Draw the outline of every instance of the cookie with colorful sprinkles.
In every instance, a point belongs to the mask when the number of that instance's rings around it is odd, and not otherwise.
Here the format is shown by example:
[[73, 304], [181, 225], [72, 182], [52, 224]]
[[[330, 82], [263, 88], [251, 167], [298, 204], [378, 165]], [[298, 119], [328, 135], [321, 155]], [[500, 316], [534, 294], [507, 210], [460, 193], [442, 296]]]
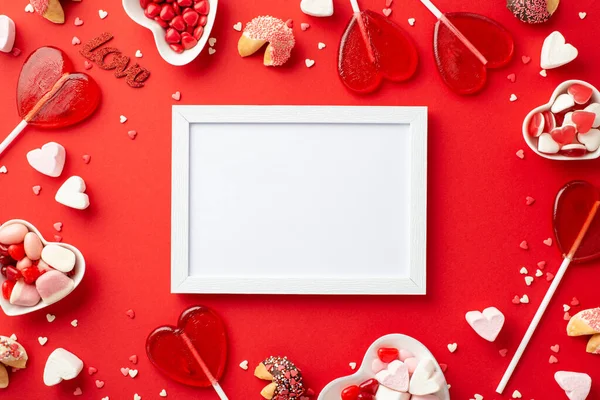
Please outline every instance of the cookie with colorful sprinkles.
[[0, 336], [0, 389], [3, 389], [7, 387], [9, 383], [9, 379], [7, 370], [5, 366], [6, 366], [18, 369], [22, 369], [26, 367], [28, 356], [23, 346], [16, 341], [8, 337]]
[[249, 56], [257, 52], [266, 43], [268, 43], [264, 55], [264, 66], [281, 66], [289, 60], [292, 50], [295, 45], [295, 38], [292, 30], [283, 20], [270, 16], [260, 16], [255, 18], [247, 24], [238, 43], [238, 51], [241, 57], [245, 57]]
[[255, 370], [254, 375], [260, 379], [272, 382], [264, 387], [260, 394], [267, 400], [295, 400], [300, 399], [305, 392], [301, 371], [286, 357], [271, 356], [266, 359], [257, 366]]
[[551, 17], [558, 7], [560, 0], [507, 0], [507, 7], [517, 18], [523, 22], [531, 24], [536, 24], [546, 22]]

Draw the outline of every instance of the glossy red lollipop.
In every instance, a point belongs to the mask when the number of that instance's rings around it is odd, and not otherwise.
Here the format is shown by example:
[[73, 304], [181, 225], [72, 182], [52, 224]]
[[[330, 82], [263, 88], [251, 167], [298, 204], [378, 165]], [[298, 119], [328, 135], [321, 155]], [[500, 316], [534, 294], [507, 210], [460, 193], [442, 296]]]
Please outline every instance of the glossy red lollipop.
[[187, 385], [199, 387], [208, 387], [213, 386], [222, 399], [227, 399], [218, 383], [224, 372], [227, 355], [227, 342], [224, 324], [216, 313], [210, 309], [202, 306], [195, 306], [184, 311], [181, 315], [176, 326], [162, 326], [154, 330], [147, 338], [146, 347], [147, 354], [153, 365], [170, 378], [176, 381]]
[[41, 47], [33, 52], [27, 59], [22, 68], [17, 87], [17, 108], [22, 121], [0, 145], [0, 154], [15, 139], [28, 124], [44, 128], [59, 128], [71, 125], [81, 121], [93, 113], [97, 107], [101, 97], [99, 87], [91, 77], [83, 73], [73, 72], [73, 65], [62, 50], [52, 47]]
[[387, 18], [369, 10], [359, 11], [357, 3], [353, 2], [354, 13], [341, 39], [338, 57], [338, 73], [343, 83], [351, 90], [362, 93], [369, 93], [378, 88], [384, 79], [396, 82], [401, 82], [413, 77], [418, 64], [418, 55], [415, 45], [405, 31]]

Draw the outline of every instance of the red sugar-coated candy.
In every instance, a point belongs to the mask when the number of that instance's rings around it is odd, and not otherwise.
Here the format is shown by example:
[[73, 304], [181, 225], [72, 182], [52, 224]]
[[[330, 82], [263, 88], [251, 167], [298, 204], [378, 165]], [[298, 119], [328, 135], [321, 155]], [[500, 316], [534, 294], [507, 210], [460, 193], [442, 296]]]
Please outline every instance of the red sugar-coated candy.
[[553, 129], [550, 133], [554, 141], [562, 145], [567, 145], [573, 143], [577, 134], [577, 131], [575, 127], [571, 125], [565, 125], [565, 126], [558, 128]]
[[175, 16], [176, 15], [174, 10], [171, 4], [163, 4], [163, 5], [160, 12], [160, 16], [163, 20], [168, 21], [172, 20]]
[[21, 260], [25, 257], [25, 253], [24, 246], [21, 242], [21, 244], [11, 245], [9, 246], [8, 251], [9, 255], [15, 260]]
[[159, 25], [165, 29], [167, 29], [169, 27], [169, 23], [166, 21], [160, 18], [160, 16], [158, 16], [154, 18], [154, 22], [155, 20]]
[[344, 400], [357, 400], [360, 393], [360, 390], [358, 386], [354, 385], [352, 385], [342, 390], [341, 395], [341, 399]]
[[180, 32], [181, 32], [185, 31], [186, 27], [185, 19], [181, 16], [176, 16], [170, 23], [169, 25], [173, 28]]
[[3, 266], [1, 267], [0, 268], [0, 273], [2, 276], [6, 277], [6, 270], [7, 266]]
[[184, 11], [183, 17], [188, 27], [194, 27], [198, 24], [200, 16], [198, 13], [190, 9], [187, 9], [185, 13]]
[[164, 0], [153, 0], [154, 3], [158, 3], [159, 4], [164, 2]]
[[7, 280], [2, 283], [1, 291], [2, 289], [2, 295], [6, 300], [10, 300], [10, 297], [12, 293], [14, 287], [17, 281], [13, 281]]
[[21, 271], [12, 266], [7, 266], [6, 271], [6, 277], [8, 280], [15, 281], [22, 277]]
[[581, 157], [587, 154], [587, 150], [585, 146], [581, 144], [570, 144], [565, 146], [564, 146], [560, 149], [560, 153], [565, 156], [568, 157]]
[[203, 26], [197, 26], [194, 30], [193, 35], [196, 40], [200, 40], [201, 36], [202, 37], [204, 29]]
[[549, 132], [556, 127], [556, 120], [555, 115], [549, 110], [545, 110], [542, 114], [544, 118], [544, 128], [546, 132]]
[[181, 7], [191, 7], [193, 3], [193, 1], [191, 0], [177, 0], [177, 4]]
[[172, 3], [172, 6], [176, 15], [181, 15], [183, 11], [183, 9], [176, 3]]
[[205, 26], [207, 23], [207, 16], [203, 15], [200, 16], [199, 25], [201, 26]]
[[362, 392], [358, 395], [357, 400], [376, 400], [376, 398], [374, 394], [368, 393], [364, 393]]
[[35, 266], [31, 266], [33, 267], [24, 268], [21, 272], [22, 275], [26, 284], [34, 284], [35, 282], [39, 277], [41, 275], [39, 269]]
[[151, 2], [151, 0], [140, 0], [140, 6], [144, 9], [148, 8], [147, 7]]
[[194, 10], [199, 13], [203, 15], [208, 15], [209, 11], [209, 5], [207, 1], [205, 0], [199, 0], [201, 1], [197, 1], [194, 5]]
[[155, 3], [149, 3], [144, 12], [147, 17], [151, 19], [153, 19], [158, 16], [161, 12], [161, 7]]
[[171, 3], [175, 2], [175, 0], [166, 0], [167, 3]]
[[375, 379], [370, 379], [366, 381], [365, 381], [359, 385], [359, 388], [362, 394], [363, 393], [376, 394], [379, 384], [377, 380]]
[[188, 50], [192, 48], [197, 45], [197, 41], [190, 33], [186, 32], [185, 32], [181, 34], [181, 43], [186, 50]]
[[9, 255], [8, 252], [8, 246], [0, 243], [0, 255]]
[[170, 48], [177, 53], [182, 53], [184, 50], [183, 46], [179, 44], [169, 44]]
[[393, 361], [394, 360], [398, 359], [399, 355], [399, 353], [398, 349], [394, 348], [379, 348], [377, 352], [378, 357], [381, 361], [385, 363], [389, 363]]
[[11, 258], [10, 255], [6, 254], [0, 254], [0, 265], [4, 266], [9, 265], [13, 265], [17, 262]]
[[531, 119], [529, 123], [528, 130], [529, 135], [534, 137], [538, 137], [543, 133], [544, 125], [544, 121], [545, 123], [544, 117], [542, 113], [538, 112], [539, 113], [534, 114]]
[[181, 37], [180, 33], [176, 30], [172, 28], [169, 28], [166, 33], [165, 38], [167, 42], [167, 43], [172, 44], [178, 43], [181, 41]]

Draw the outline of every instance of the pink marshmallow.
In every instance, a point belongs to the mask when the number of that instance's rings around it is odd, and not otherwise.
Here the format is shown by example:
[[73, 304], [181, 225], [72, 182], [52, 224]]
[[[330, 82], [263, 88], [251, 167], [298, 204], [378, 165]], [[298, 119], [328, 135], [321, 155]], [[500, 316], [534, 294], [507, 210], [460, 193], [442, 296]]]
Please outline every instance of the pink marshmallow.
[[413, 374], [419, 362], [417, 358], [413, 357], [411, 357], [406, 359], [405, 358], [404, 362], [407, 367], [410, 374]]
[[33, 264], [31, 260], [29, 258], [25, 257], [24, 258], [16, 263], [16, 268], [20, 271], [24, 269], [25, 268], [31, 267]]
[[404, 362], [406, 359], [415, 357], [414, 356], [414, 354], [408, 350], [404, 349], [400, 349], [399, 352], [399, 359]]
[[36, 288], [44, 302], [48, 304], [52, 304], [57, 302], [65, 297], [72, 292], [75, 286], [74, 281], [60, 271], [52, 270], [41, 275], [36, 282]]
[[10, 299], [11, 304], [20, 306], [29, 307], [34, 306], [39, 303], [40, 299], [40, 295], [34, 286], [26, 284], [23, 280], [18, 280], [13, 289]]
[[372, 366], [372, 372], [375, 374], [381, 371], [386, 369], [388, 365], [387, 363], [382, 362], [379, 358], [375, 358], [372, 363], [371, 368]]

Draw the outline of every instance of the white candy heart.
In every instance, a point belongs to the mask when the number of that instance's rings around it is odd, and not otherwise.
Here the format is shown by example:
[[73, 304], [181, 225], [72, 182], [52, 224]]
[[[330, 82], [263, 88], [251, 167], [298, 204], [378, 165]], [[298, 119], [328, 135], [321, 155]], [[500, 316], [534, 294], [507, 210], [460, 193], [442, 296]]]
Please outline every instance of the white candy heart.
[[135, 378], [138, 374], [138, 370], [136, 370], [130, 369], [128, 373], [131, 378]]
[[127, 117], [123, 116], [125, 115], [120, 115], [119, 119], [120, 121], [120, 123], [125, 123], [127, 121]]
[[212, 55], [216, 53], [216, 49], [215, 49], [211, 47], [209, 47], [208, 50], [209, 55]]
[[78, 320], [76, 319], [72, 321], [71, 320], [71, 324], [73, 327], [77, 327], [78, 325]]
[[559, 67], [573, 61], [578, 55], [578, 50], [572, 45], [567, 43], [563, 35], [557, 31], [553, 31], [544, 41], [541, 53], [540, 64], [542, 69], [550, 69]]
[[142, 398], [141, 396], [136, 393], [135, 395], [134, 393], [133, 399], [136, 400], [141, 400]]
[[46, 318], [49, 323], [53, 322], [55, 320], [56, 316], [51, 314], [46, 314]]
[[579, 14], [578, 14], [580, 18], [581, 20], [582, 18], [582, 20], [586, 18], [587, 14], [586, 12], [579, 12]]
[[379, 372], [375, 375], [375, 379], [382, 385], [399, 392], [407, 392], [409, 385], [409, 374], [407, 366], [399, 360], [395, 360], [388, 364], [387, 368]]
[[237, 23], [233, 25], [233, 29], [239, 32], [242, 30], [242, 24], [241, 22], [237, 22]]
[[47, 264], [55, 269], [64, 273], [68, 273], [74, 268], [76, 261], [76, 257], [74, 253], [70, 250], [62, 246], [55, 244], [49, 244], [43, 248], [41, 256], [42, 260]]
[[556, 114], [561, 112], [569, 108], [574, 106], [575, 104], [574, 98], [569, 94], [565, 93], [563, 93], [558, 96], [554, 102], [551, 107], [551, 112]]
[[547, 71], [544, 69], [543, 69], [538, 73], [543, 77], [547, 77]]
[[311, 68], [315, 63], [315, 61], [311, 59], [305, 59], [305, 64], [307, 68]]
[[519, 272], [521, 273], [519, 274], [524, 274], [524, 275], [528, 274], [528, 271], [526, 267], [522, 267]]
[[594, 128], [596, 128], [600, 127], [600, 103], [592, 103], [585, 108], [584, 111], [592, 112], [596, 114], [596, 116], [592, 126]]
[[408, 22], [410, 26], [414, 26], [416, 21], [416, 19], [414, 18], [410, 18], [409, 17]]
[[422, 359], [417, 366], [410, 380], [409, 391], [412, 395], [418, 395], [422, 396], [435, 393], [440, 390], [441, 386], [440, 386], [443, 381], [443, 377], [440, 379], [441, 374], [435, 371], [435, 363], [430, 359]]
[[483, 310], [483, 312], [475, 311], [471, 311], [467, 312], [465, 317], [468, 323], [479, 336], [490, 342], [494, 342], [504, 325], [505, 319], [504, 315], [496, 307], [490, 307]]
[[529, 286], [533, 283], [534, 279], [534, 278], [530, 276], [526, 276], [524, 279], [527, 286]]
[[47, 386], [53, 386], [58, 384], [64, 380], [69, 380], [73, 379], [79, 375], [83, 368], [83, 361], [72, 353], [62, 348], [57, 348], [49, 356], [45, 366], [43, 376], [44, 384]]
[[13, 20], [5, 15], [0, 15], [0, 52], [9, 53], [12, 51], [15, 39], [16, 32], [16, 28]]
[[567, 371], [559, 371], [555, 373], [555, 379], [558, 384], [566, 393], [567, 397], [571, 400], [585, 400], [590, 393], [592, 381], [590, 376], [584, 373], [580, 373]]
[[142, 58], [143, 56], [142, 52], [139, 50], [137, 50], [135, 54], [135, 57], [138, 58]]
[[26, 13], [33, 13], [35, 11], [33, 6], [30, 2], [25, 8], [26, 9], [24, 9]]
[[38, 341], [41, 346], [43, 346], [47, 343], [48, 339], [47, 337], [38, 337]]
[[382, 385], [379, 385], [375, 395], [375, 399], [380, 400], [408, 400], [412, 397], [410, 393], [403, 392], [399, 392], [388, 388]]
[[0, 167], [0, 173], [6, 174], [8, 172], [7, 167], [3, 165], [3, 166]]
[[513, 102], [517, 100], [518, 99], [516, 95], [515, 94], [511, 94], [509, 100], [511, 102]]
[[167, 393], [165, 389], [162, 389], [162, 390], [159, 394], [160, 397], [167, 397]]
[[301, 0], [300, 7], [303, 13], [311, 16], [318, 17], [328, 17], [333, 15], [334, 11], [333, 0]]
[[590, 131], [584, 134], [578, 134], [577, 137], [578, 141], [584, 145], [589, 152], [594, 152], [600, 148], [600, 130], [596, 129], [591, 129]]
[[549, 133], [544, 133], [538, 137], [538, 149], [541, 153], [550, 154], [554, 154], [558, 153], [560, 149], [560, 145], [555, 141]]
[[318, 49], [321, 50], [325, 48], [326, 46], [326, 44], [322, 42], [319, 42], [318, 45]]
[[209, 46], [213, 47], [217, 41], [217, 39], [213, 37], [212, 37], [208, 39]]
[[98, 13], [99, 13], [99, 17], [102, 19], [105, 19], [107, 17], [108, 13], [107, 11], [100, 9]]
[[526, 295], [524, 295], [520, 298], [520, 302], [524, 304], [528, 304], [529, 303], [529, 299], [528, 295], [524, 294]]
[[357, 366], [357, 363], [355, 362], [350, 362], [349, 365], [352, 370], [355, 370]]
[[90, 204], [88, 195], [85, 194], [86, 186], [84, 181], [81, 177], [73, 176], [66, 180], [56, 193], [55, 200], [64, 205], [73, 208], [81, 210], [88, 208]]
[[450, 352], [453, 353], [456, 351], [458, 346], [457, 343], [451, 343], [453, 344], [448, 344], [447, 347]]
[[34, 149], [27, 153], [27, 159], [32, 168], [45, 175], [52, 177], [59, 177], [63, 170], [66, 157], [66, 152], [63, 146], [55, 142], [50, 142], [45, 144], [39, 149]]
[[512, 393], [512, 398], [514, 399], [518, 399], [522, 398], [522, 394], [517, 390], [514, 390], [513, 395]]
[[248, 370], [248, 360], [243, 360], [245, 361], [242, 361], [239, 365], [240, 368], [244, 370]]

